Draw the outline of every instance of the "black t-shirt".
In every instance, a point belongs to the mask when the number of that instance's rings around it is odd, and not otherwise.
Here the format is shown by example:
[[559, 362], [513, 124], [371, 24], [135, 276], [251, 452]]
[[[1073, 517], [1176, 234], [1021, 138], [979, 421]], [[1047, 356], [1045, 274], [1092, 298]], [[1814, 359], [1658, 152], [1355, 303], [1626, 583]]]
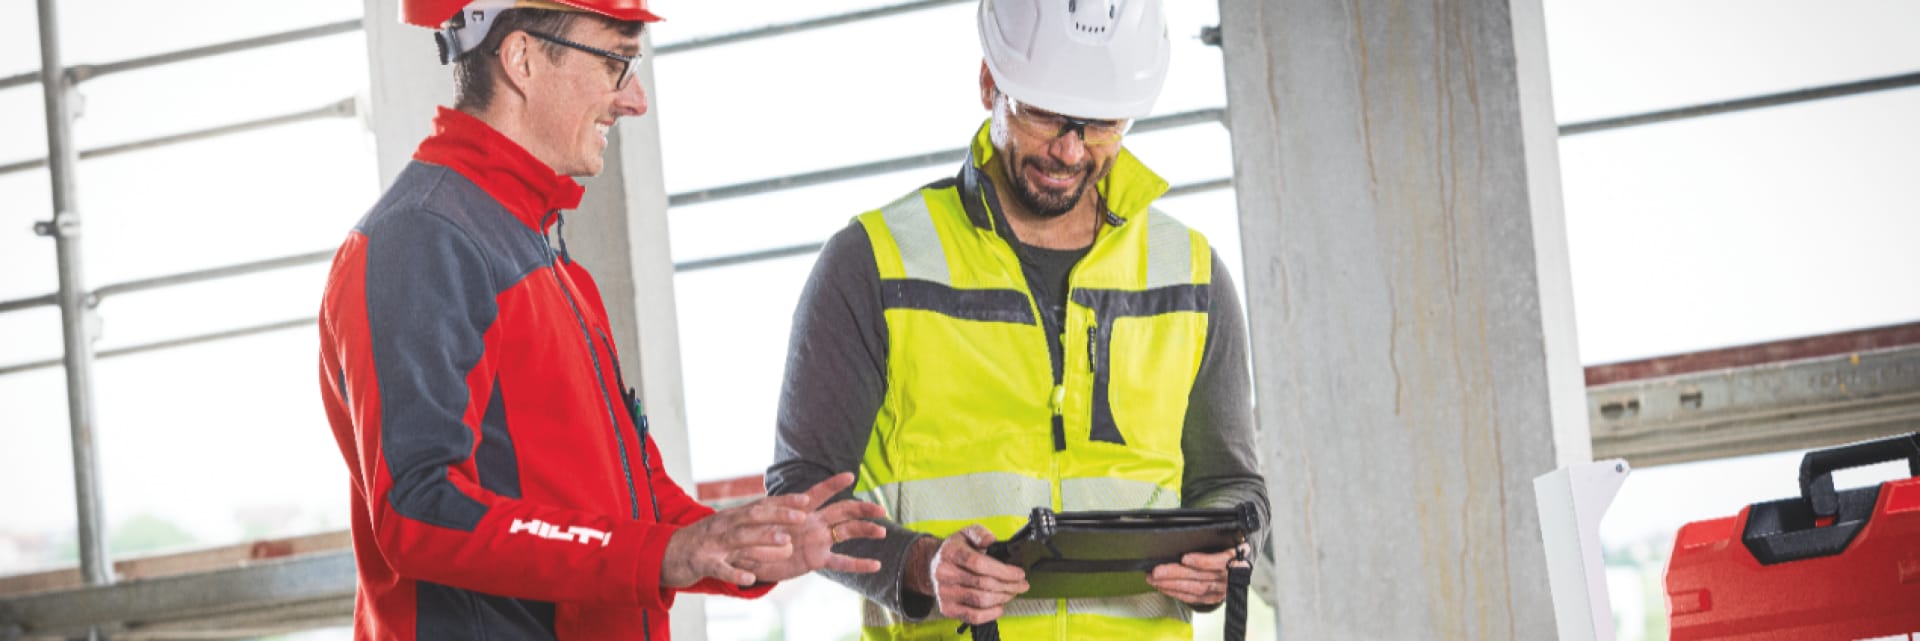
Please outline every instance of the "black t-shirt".
[[1074, 266], [1089, 253], [1091, 246], [1075, 249], [1062, 250], [1037, 247], [1014, 240], [1023, 270], [1041, 313], [1049, 335], [1057, 339], [1050, 343], [1050, 353], [1056, 371], [1060, 370], [1063, 356], [1061, 352], [1062, 336], [1070, 274]]

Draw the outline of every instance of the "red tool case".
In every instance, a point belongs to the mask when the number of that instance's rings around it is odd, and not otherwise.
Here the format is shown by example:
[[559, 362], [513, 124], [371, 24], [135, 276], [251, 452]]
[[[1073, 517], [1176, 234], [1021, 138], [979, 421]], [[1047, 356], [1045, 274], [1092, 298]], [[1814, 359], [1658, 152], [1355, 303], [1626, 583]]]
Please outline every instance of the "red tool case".
[[[1671, 641], [1834, 641], [1885, 640], [1920, 641], [1920, 433], [1812, 452], [1803, 459], [1800, 475], [1801, 496], [1747, 506], [1736, 516], [1689, 523], [1679, 531], [1665, 577]], [[1831, 476], [1834, 470], [1905, 459], [1913, 478], [1835, 492]]]

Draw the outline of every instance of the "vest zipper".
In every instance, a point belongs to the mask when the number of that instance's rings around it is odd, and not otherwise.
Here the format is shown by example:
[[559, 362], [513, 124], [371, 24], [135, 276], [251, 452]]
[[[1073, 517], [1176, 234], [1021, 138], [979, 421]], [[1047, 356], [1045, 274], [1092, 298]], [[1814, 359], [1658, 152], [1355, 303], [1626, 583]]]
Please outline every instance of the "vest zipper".
[[[592, 332], [588, 327], [570, 288], [566, 284], [560, 273], [562, 266], [551, 245], [543, 239], [540, 243], [549, 259], [551, 276], [567, 301], [585, 340], [596, 376], [594, 385], [603, 401], [618, 448], [622, 470], [629, 492], [631, 518], [638, 519], [640, 515], [637, 497], [625, 443], [604, 384], [604, 375], [598, 356], [598, 349], [594, 343]], [[549, 214], [558, 216], [556, 211]]]

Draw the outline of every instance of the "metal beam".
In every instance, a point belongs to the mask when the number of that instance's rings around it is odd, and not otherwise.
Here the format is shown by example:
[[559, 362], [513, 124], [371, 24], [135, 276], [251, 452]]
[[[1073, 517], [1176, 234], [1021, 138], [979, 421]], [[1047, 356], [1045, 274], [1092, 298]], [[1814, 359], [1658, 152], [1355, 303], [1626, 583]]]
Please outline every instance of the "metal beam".
[[1832, 334], [1587, 368], [1589, 412], [1596, 458], [1626, 458], [1637, 467], [1824, 446], [1920, 430], [1920, 323]]
[[228, 617], [328, 600], [351, 602], [355, 588], [354, 558], [351, 550], [337, 550], [216, 571], [0, 599], [0, 620], [20, 627], [27, 636], [82, 633], [90, 626], [128, 627], [206, 617]]
[[1561, 125], [1558, 133], [1563, 137], [1685, 119], [1729, 113], [1889, 90], [1920, 86], [1920, 72], [1836, 84], [1657, 111]]

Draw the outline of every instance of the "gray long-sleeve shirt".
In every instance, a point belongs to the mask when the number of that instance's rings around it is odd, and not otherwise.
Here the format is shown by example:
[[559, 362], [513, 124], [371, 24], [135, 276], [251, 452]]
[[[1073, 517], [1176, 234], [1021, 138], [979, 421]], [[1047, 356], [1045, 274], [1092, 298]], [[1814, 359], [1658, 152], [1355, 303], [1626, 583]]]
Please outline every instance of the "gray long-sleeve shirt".
[[[769, 494], [798, 493], [839, 472], [856, 470], [866, 448], [875, 416], [886, 395], [887, 332], [878, 273], [869, 238], [857, 221], [831, 238], [825, 246], [804, 289], [792, 325], [787, 366], [778, 409], [775, 461], [765, 474]], [[1252, 418], [1246, 328], [1232, 278], [1217, 255], [1213, 256], [1208, 332], [1202, 358], [1190, 396], [1182, 438], [1184, 459], [1183, 507], [1231, 507], [1247, 501], [1253, 503], [1266, 524], [1269, 504], [1257, 463]], [[881, 571], [871, 574], [821, 573], [913, 621], [931, 614], [932, 598], [903, 589], [904, 566], [913, 540], [926, 535], [883, 520], [889, 534], [882, 540], [853, 540], [835, 547], [837, 552], [882, 561]], [[1045, 252], [1022, 252], [1027, 279], [1036, 292], [1053, 289], [1042, 284], [1064, 279], [1064, 269], [1048, 266]]]

